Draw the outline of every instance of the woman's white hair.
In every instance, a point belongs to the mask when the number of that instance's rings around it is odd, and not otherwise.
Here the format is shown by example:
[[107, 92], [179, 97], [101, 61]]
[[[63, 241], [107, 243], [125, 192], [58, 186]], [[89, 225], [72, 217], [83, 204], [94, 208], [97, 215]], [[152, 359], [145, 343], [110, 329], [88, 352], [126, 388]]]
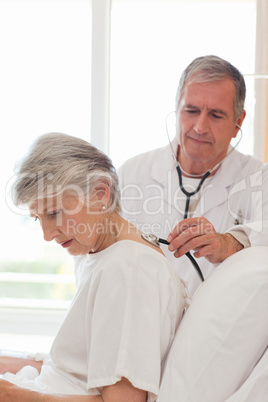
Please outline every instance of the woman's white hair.
[[107, 206], [111, 212], [115, 211], [120, 212], [121, 208], [120, 197], [120, 193], [117, 175], [110, 158], [86, 141], [69, 135], [58, 133], [50, 133], [41, 136], [35, 141], [26, 157], [17, 165], [16, 178], [13, 188], [13, 201], [17, 206], [21, 204], [28, 204], [37, 199], [41, 199], [67, 191], [73, 193], [84, 200], [89, 200], [91, 192], [95, 185], [100, 181], [108, 186], [110, 190], [110, 199]]
[[220, 80], [227, 78], [231, 79], [234, 83], [235, 87], [234, 110], [234, 116], [236, 121], [243, 112], [246, 93], [246, 88], [244, 78], [240, 71], [229, 62], [217, 56], [211, 55], [196, 58], [186, 67], [181, 76], [176, 95], [176, 111], [181, 98], [183, 89], [187, 80], [189, 82], [205, 83]]

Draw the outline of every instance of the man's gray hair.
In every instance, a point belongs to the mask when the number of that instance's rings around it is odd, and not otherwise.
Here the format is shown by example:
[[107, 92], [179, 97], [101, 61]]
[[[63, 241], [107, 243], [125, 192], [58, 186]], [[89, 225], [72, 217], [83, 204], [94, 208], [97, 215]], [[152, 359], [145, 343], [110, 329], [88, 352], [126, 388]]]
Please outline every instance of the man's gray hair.
[[92, 189], [100, 180], [108, 185], [110, 192], [110, 200], [107, 206], [112, 211], [121, 212], [120, 192], [118, 182], [118, 177], [111, 161], [108, 156], [86, 141], [69, 135], [58, 133], [49, 133], [39, 137], [32, 146], [28, 154], [17, 167], [16, 180], [13, 186], [13, 201], [17, 206], [21, 204], [28, 204], [37, 199], [41, 199], [56, 195], [67, 191], [72, 193], [85, 200], [89, 200]]
[[176, 95], [176, 111], [181, 98], [183, 89], [187, 80], [189, 82], [203, 83], [221, 80], [227, 78], [231, 79], [234, 83], [235, 87], [234, 110], [234, 116], [236, 121], [244, 110], [244, 105], [246, 93], [246, 88], [244, 78], [240, 71], [229, 62], [217, 56], [211, 55], [208, 56], [198, 57], [191, 62], [182, 73], [179, 83]]

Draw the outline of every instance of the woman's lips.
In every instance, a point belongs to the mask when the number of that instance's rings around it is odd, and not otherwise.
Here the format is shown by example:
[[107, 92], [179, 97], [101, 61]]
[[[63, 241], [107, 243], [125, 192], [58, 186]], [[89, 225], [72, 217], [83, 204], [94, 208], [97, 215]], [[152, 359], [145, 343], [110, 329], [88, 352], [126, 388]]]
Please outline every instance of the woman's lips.
[[73, 239], [69, 240], [65, 242], [61, 243], [61, 246], [64, 248], [70, 247], [68, 246], [71, 244], [72, 240]]

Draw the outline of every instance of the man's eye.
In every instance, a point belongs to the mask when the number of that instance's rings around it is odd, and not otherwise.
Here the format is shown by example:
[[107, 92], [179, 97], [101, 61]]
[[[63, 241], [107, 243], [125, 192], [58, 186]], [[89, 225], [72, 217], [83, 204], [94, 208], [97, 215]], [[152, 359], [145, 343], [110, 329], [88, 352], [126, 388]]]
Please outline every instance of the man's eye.
[[197, 113], [197, 110], [189, 109], [184, 110], [189, 114], [193, 114]]
[[220, 119], [223, 117], [220, 115], [216, 114], [212, 114], [212, 117], [216, 119]]

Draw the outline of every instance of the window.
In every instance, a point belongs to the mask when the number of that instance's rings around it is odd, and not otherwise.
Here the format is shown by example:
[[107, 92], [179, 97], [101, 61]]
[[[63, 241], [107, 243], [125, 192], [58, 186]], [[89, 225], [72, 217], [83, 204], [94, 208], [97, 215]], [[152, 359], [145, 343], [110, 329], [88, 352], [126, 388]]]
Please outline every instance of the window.
[[[1, 70], [0, 81], [1, 93], [0, 97], [1, 107], [0, 129], [2, 141], [0, 162], [1, 212], [0, 297], [1, 333], [25, 333], [50, 335], [55, 329], [74, 292], [73, 261], [65, 252], [54, 245], [43, 241], [39, 224], [28, 217], [28, 212], [16, 209], [5, 195], [13, 173], [13, 167], [16, 160], [23, 156], [35, 137], [46, 132], [55, 131], [68, 133], [90, 140], [91, 80], [91, 1], [71, 0], [34, 0], [0, 1], [0, 34]], [[46, 310], [49, 314], [49, 319], [41, 314]], [[47, 329], [50, 325], [51, 331]]]
[[[243, 126], [244, 137], [239, 146], [242, 152], [253, 154], [254, 85], [253, 77], [246, 74], [254, 74], [255, 58], [255, 33], [256, 5], [254, 0], [213, 1], [177, 0], [154, 1], [150, 0], [113, 0], [111, 19], [111, 105], [110, 150], [111, 156], [116, 166], [135, 154], [165, 145], [168, 141], [165, 126], [166, 115], [175, 109], [175, 95], [181, 72], [196, 57], [211, 54], [217, 55], [231, 62], [245, 75], [248, 93], [246, 107], [248, 114]], [[175, 129], [169, 133], [172, 139], [175, 134]]]
[[[260, 0], [14, 0], [0, 0], [1, 61], [0, 92], [1, 111], [0, 128], [2, 135], [0, 181], [1, 195], [7, 194], [13, 170], [14, 162], [24, 154], [37, 135], [52, 131], [64, 132], [87, 139], [110, 155], [116, 167], [133, 155], [168, 143], [165, 127], [166, 116], [173, 110], [176, 90], [181, 72], [191, 60], [200, 55], [216, 54], [230, 61], [245, 74], [247, 89], [246, 109], [247, 116], [243, 126], [243, 140], [238, 148], [243, 152], [253, 154], [265, 160], [261, 153], [264, 149], [262, 138], [267, 130], [267, 121], [264, 117], [267, 109], [268, 56], [263, 29], [268, 29], [268, 3]], [[0, 265], [0, 293], [1, 347], [14, 347], [14, 336], [21, 335], [16, 340], [16, 347], [28, 350], [36, 349], [35, 339], [38, 334], [43, 349], [47, 349], [74, 291], [72, 258], [55, 245], [43, 241], [39, 224], [28, 218], [28, 212], [15, 209], [7, 196], [0, 199], [2, 215], [0, 240], [1, 244]], [[23, 333], [27, 335], [26, 343], [19, 345]], [[172, 128], [171, 123], [170, 138], [175, 135]]]

